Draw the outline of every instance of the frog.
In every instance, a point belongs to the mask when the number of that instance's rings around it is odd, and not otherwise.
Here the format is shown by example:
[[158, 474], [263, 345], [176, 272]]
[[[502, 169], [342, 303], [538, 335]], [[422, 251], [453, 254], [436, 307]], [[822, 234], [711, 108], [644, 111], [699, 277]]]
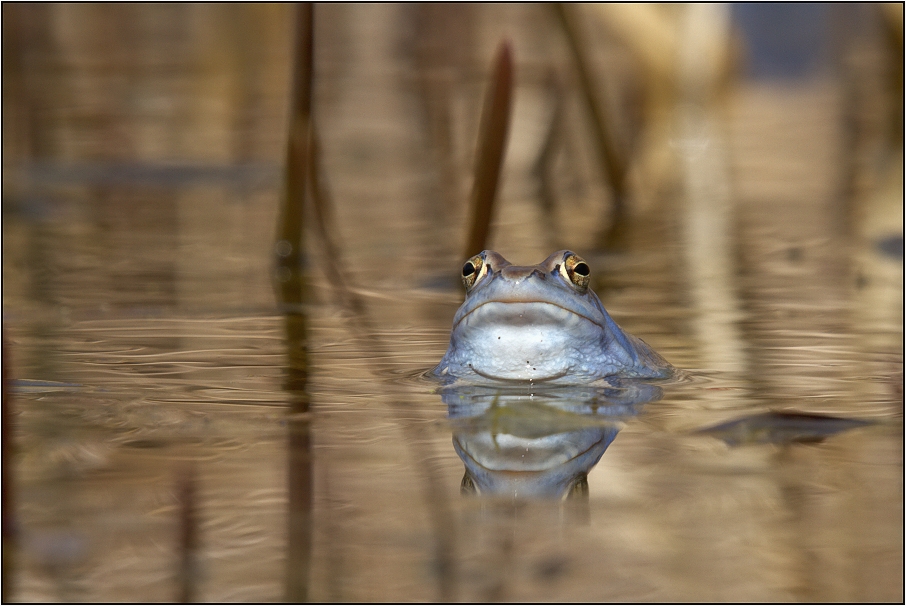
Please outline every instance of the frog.
[[464, 381], [474, 383], [540, 383], [556, 385], [641, 379], [665, 379], [674, 375], [674, 367], [642, 340], [626, 332], [614, 321], [590, 286], [591, 272], [588, 263], [570, 249], [554, 252], [538, 265], [513, 265], [497, 252], [485, 250], [466, 261], [462, 267], [462, 281], [466, 292], [464, 301], [455, 314], [447, 351], [430, 374], [445, 382]]

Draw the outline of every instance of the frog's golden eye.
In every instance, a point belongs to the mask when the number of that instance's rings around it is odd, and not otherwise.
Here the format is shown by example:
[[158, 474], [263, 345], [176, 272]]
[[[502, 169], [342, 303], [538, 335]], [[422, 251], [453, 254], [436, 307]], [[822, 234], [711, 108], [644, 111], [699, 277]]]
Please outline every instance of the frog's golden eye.
[[570, 253], [564, 260], [560, 267], [560, 271], [563, 276], [569, 280], [569, 281], [578, 292], [585, 292], [588, 288], [590, 280], [590, 269], [586, 262], [577, 255]]
[[462, 281], [467, 291], [471, 289], [480, 278], [487, 273], [487, 268], [481, 256], [478, 255], [468, 260], [462, 267]]

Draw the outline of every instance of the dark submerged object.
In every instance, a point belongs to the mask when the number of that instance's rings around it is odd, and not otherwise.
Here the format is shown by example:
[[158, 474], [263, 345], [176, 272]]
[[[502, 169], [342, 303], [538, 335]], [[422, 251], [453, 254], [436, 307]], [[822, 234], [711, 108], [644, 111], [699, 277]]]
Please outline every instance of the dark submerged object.
[[748, 444], [783, 443], [797, 443], [819, 442], [830, 436], [852, 429], [875, 424], [871, 421], [841, 418], [823, 415], [781, 411], [774, 411], [745, 417], [699, 430], [695, 433], [709, 434], [720, 439], [732, 447]]

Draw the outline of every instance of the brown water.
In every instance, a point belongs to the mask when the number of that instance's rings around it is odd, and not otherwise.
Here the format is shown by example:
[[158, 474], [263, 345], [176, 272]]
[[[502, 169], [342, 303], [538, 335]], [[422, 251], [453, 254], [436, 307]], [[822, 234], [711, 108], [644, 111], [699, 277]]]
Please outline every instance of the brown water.
[[[555, 170], [560, 205], [554, 218], [544, 214], [531, 173], [551, 112], [544, 74], [567, 55], [539, 8], [485, 7], [448, 23], [448, 34], [473, 42], [452, 83], [448, 152], [431, 137], [417, 73], [412, 13], [393, 5], [318, 7], [316, 111], [349, 283], [364, 300], [375, 334], [368, 340], [339, 304], [315, 237], [311, 242], [310, 414], [307, 446], [290, 438], [286, 332], [270, 280], [284, 138], [291, 33], [288, 7], [68, 6], [17, 15], [26, 39], [17, 70], [5, 71], [3, 240], [3, 329], [16, 426], [15, 493], [20, 546], [15, 557], [14, 599], [28, 601], [167, 601], [178, 596], [179, 483], [191, 463], [197, 473], [198, 571], [192, 577], [199, 601], [279, 601], [303, 584], [311, 601], [903, 601], [903, 251], [888, 253], [877, 242], [902, 233], [902, 181], [859, 182], [860, 220], [841, 230], [841, 173], [846, 165], [840, 86], [828, 78], [804, 84], [740, 84], [729, 97], [724, 147], [697, 156], [679, 139], [674, 179], [655, 200], [640, 204], [623, 254], [596, 253], [593, 238], [608, 201], [594, 170], [578, 94], [566, 106], [567, 139]], [[683, 379], [663, 385], [663, 397], [620, 419], [620, 432], [588, 476], [587, 502], [488, 500], [459, 495], [464, 465], [452, 447], [453, 426], [434, 384], [419, 377], [442, 356], [461, 293], [455, 284], [465, 233], [465, 208], [444, 201], [465, 199], [486, 67], [502, 32], [512, 37], [517, 61], [515, 114], [492, 246], [514, 262], [537, 263], [560, 245], [575, 249], [592, 265], [594, 287], [616, 320], [684, 371]], [[772, 410], [820, 413], [875, 422], [809, 443], [756, 443], [734, 447], [698, 429]], [[299, 481], [299, 460], [312, 462], [310, 536], [288, 533], [289, 485]], [[730, 175], [729, 203], [710, 208], [684, 202], [682, 183], [713, 187], [701, 174]]]

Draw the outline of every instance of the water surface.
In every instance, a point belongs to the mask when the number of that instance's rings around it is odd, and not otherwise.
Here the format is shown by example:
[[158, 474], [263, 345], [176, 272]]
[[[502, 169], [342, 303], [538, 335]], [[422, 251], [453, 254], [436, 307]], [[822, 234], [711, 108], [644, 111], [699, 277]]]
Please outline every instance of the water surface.
[[[111, 58], [87, 28], [49, 34], [55, 44], [31, 47], [23, 62], [41, 68], [22, 77], [40, 128], [42, 145], [17, 143], [4, 129], [3, 262], [3, 328], [16, 425], [17, 599], [28, 601], [158, 601], [177, 596], [179, 483], [187, 468], [196, 471], [199, 530], [197, 597], [205, 601], [279, 601], [301, 583], [311, 601], [841, 601], [903, 599], [902, 259], [875, 245], [874, 234], [902, 237], [902, 201], [874, 233], [845, 239], [837, 224], [841, 97], [833, 82], [740, 85], [730, 99], [726, 150], [734, 177], [730, 220], [705, 243], [710, 214], [685, 206], [679, 189], [639, 209], [623, 253], [595, 250], [595, 224], [607, 207], [606, 191], [593, 175], [579, 101], [568, 111], [568, 141], [558, 168], [559, 210], [546, 216], [530, 168], [540, 148], [548, 113], [542, 57], [565, 58], [561, 44], [538, 33], [535, 8], [490, 8], [462, 24], [477, 42], [453, 98], [451, 160], [464, 201], [485, 69], [500, 33], [488, 24], [506, 22], [517, 56], [516, 111], [492, 247], [519, 264], [536, 263], [563, 244], [583, 255], [593, 269], [592, 285], [615, 320], [684, 371], [652, 397], [603, 397], [593, 412], [581, 395], [561, 406], [533, 395], [457, 411], [422, 374], [442, 357], [461, 292], [456, 283], [465, 231], [465, 207], [448, 207], [414, 68], [409, 14], [400, 6], [326, 7], [319, 13], [317, 111], [348, 281], [366, 303], [370, 333], [341, 306], [315, 236], [310, 237], [310, 411], [301, 419], [288, 414], [295, 395], [285, 388], [288, 337], [271, 281], [290, 43], [286, 7], [241, 10], [181, 6], [119, 8], [101, 33], [115, 49], [124, 44], [118, 24], [131, 24], [137, 51]], [[568, 499], [481, 498], [461, 492], [465, 465], [456, 451], [478, 443], [489, 457], [506, 444], [554, 444], [565, 435], [599, 431], [607, 445], [582, 488]], [[806, 443], [777, 436], [734, 447], [703, 429], [773, 411], [791, 411], [871, 421]], [[292, 489], [310, 463], [311, 476], [303, 533], [288, 532]], [[82, 25], [100, 19], [89, 6], [52, 9]], [[215, 37], [238, 31], [251, 59]], [[68, 87], [70, 105], [49, 93], [53, 86]]]

